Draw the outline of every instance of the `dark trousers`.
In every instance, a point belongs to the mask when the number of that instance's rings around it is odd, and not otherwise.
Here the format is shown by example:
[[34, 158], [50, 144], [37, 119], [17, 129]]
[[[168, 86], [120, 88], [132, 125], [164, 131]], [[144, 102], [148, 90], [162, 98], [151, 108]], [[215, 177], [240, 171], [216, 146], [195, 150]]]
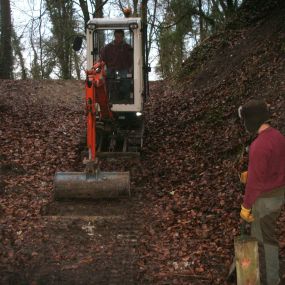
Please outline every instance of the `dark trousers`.
[[252, 208], [252, 212], [255, 219], [251, 226], [251, 236], [255, 237], [259, 241], [259, 246], [260, 266], [261, 272], [262, 284], [273, 285], [278, 284], [279, 280], [279, 268], [280, 270], [279, 261], [279, 251], [278, 242], [275, 231], [276, 229], [276, 223], [282, 207], [284, 203], [284, 193], [285, 187], [277, 189], [263, 195], [257, 199]]

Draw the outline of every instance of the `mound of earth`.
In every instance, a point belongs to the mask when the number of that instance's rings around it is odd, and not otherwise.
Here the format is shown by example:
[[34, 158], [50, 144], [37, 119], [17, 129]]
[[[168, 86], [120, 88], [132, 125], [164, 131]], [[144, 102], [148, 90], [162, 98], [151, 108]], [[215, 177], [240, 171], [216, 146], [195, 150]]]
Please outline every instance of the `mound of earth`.
[[[239, 173], [247, 169], [247, 157], [246, 148], [253, 138], [246, 135], [237, 115], [237, 108], [251, 98], [264, 98], [270, 106], [272, 114], [272, 124], [285, 134], [285, 54], [284, 50], [285, 34], [284, 18], [285, 4], [281, 1], [275, 1], [275, 6], [262, 13], [245, 26], [239, 25], [238, 29], [226, 31], [210, 38], [197, 48], [185, 63], [182, 71], [172, 84], [158, 83], [152, 87], [151, 96], [147, 105], [146, 120], [145, 167], [148, 171], [145, 193], [151, 201], [149, 208], [144, 211], [149, 220], [143, 240], [145, 245], [140, 248], [142, 256], [148, 257], [141, 260], [142, 275], [149, 275], [154, 284], [205, 284], [223, 284], [233, 257], [233, 241], [235, 236], [239, 235], [240, 222], [239, 213], [243, 195], [243, 188], [239, 181]], [[284, 276], [285, 242], [285, 233], [284, 226], [285, 214], [283, 210], [279, 223], [278, 233], [283, 263], [282, 271]]]

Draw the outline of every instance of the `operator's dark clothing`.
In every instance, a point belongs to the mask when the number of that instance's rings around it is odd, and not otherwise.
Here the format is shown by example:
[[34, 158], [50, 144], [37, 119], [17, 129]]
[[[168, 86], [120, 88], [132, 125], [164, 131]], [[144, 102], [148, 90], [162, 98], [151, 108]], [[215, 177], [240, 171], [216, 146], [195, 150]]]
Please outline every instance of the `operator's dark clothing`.
[[[130, 95], [132, 87], [131, 86], [131, 81], [127, 78], [127, 74], [131, 73], [133, 68], [133, 49], [130, 45], [125, 42], [117, 43], [114, 41], [104, 47], [101, 51], [101, 59], [106, 63], [107, 69], [107, 87], [109, 98], [111, 103], [115, 104], [124, 103], [129, 103]], [[115, 79], [119, 75], [119, 81]]]
[[117, 44], [115, 42], [111, 42], [111, 43], [105, 46], [101, 51], [101, 59], [106, 63], [107, 67], [110, 71], [122, 70], [126, 70], [127, 71], [132, 68], [133, 64], [133, 48], [128, 44], [124, 42]]
[[248, 177], [243, 205], [247, 208], [252, 208], [252, 213], [255, 220], [251, 223], [251, 235], [259, 241], [260, 250], [259, 251], [261, 269], [266, 268], [262, 272], [262, 284], [273, 285], [278, 284], [279, 280], [279, 265], [278, 242], [275, 234], [276, 222], [284, 202], [285, 180], [285, 138], [280, 132], [273, 128], [269, 127], [260, 133], [250, 147]]

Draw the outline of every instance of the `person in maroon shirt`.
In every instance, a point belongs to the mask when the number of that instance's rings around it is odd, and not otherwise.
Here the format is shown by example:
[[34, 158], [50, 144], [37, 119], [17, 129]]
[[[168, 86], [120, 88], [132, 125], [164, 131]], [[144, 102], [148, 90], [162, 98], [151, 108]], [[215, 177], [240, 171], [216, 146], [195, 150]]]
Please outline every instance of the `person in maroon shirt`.
[[277, 219], [284, 203], [285, 177], [285, 137], [277, 130], [269, 125], [269, 111], [266, 103], [261, 100], [252, 100], [239, 108], [239, 114], [244, 123], [246, 130], [253, 134], [257, 134], [257, 136], [250, 146], [249, 155], [249, 165], [244, 198], [240, 213], [240, 217], [251, 224], [251, 236], [255, 237], [259, 242], [260, 246], [260, 260], [261, 266], [266, 269], [262, 273], [263, 284], [272, 285], [282, 284], [279, 277], [279, 255], [278, 242], [275, 233]]
[[[107, 79], [107, 88], [109, 96], [111, 103], [120, 103], [127, 102], [130, 97], [132, 90], [131, 80], [131, 76], [133, 69], [133, 50], [132, 46], [126, 43], [124, 39], [124, 30], [114, 30], [114, 40], [105, 46], [101, 51], [100, 55], [100, 59], [106, 63], [107, 71], [106, 69]], [[116, 80], [120, 80], [119, 82]]]
[[104, 47], [101, 51], [100, 57], [106, 64], [107, 68], [109, 72], [120, 71], [130, 72], [132, 70], [133, 66], [133, 50], [132, 46], [131, 46], [125, 42], [124, 37], [124, 30], [115, 30], [114, 33], [114, 41], [113, 41]]

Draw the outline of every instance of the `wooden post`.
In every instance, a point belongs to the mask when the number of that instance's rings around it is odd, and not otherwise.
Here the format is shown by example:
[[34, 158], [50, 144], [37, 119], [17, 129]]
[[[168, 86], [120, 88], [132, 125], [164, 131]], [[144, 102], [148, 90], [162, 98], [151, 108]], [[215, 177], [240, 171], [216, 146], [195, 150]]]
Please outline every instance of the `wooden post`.
[[234, 243], [236, 262], [237, 284], [240, 285], [260, 285], [259, 259], [258, 250], [258, 241], [254, 238], [247, 236], [242, 236], [235, 238]]

